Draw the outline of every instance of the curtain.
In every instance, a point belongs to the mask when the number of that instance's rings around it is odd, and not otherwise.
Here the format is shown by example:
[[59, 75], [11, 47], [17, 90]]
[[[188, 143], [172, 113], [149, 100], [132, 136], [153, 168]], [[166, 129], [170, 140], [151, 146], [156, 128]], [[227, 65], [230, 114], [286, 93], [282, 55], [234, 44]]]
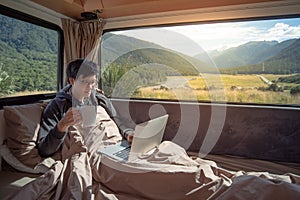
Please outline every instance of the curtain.
[[65, 48], [65, 58], [66, 64], [75, 59], [80, 58], [84, 58], [94, 62], [98, 63], [97, 57], [98, 53], [99, 45], [104, 25], [104, 20], [94, 21], [89, 21], [83, 22], [73, 21], [69, 19], [65, 19], [61, 19], [64, 36]]

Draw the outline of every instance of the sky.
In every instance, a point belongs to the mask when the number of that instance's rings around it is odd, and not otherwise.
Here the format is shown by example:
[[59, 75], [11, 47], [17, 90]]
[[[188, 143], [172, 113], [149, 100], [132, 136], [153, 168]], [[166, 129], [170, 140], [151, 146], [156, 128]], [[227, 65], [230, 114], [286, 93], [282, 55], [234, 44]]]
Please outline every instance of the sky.
[[279, 42], [289, 39], [300, 38], [300, 18], [295, 18], [293, 19], [265, 20], [246, 22], [232, 22], [208, 24], [192, 25], [158, 28], [142, 29], [134, 29], [134, 30], [118, 32], [118, 34], [122, 33], [122, 34], [155, 43], [167, 48], [169, 48], [193, 56], [202, 51], [220, 50], [241, 45], [251, 41], [270, 41], [275, 40]]

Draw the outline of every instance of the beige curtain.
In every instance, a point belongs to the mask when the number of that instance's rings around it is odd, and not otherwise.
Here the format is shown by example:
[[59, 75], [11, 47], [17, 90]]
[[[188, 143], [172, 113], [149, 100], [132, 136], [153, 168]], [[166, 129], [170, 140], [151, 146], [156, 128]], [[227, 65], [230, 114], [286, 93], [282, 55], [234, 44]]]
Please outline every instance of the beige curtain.
[[73, 21], [69, 19], [61, 19], [64, 36], [65, 48], [65, 64], [66, 64], [75, 59], [80, 58], [85, 58], [89, 60], [93, 61], [97, 58], [99, 46], [100, 39], [102, 34], [104, 25], [104, 21], [93, 21], [81, 22]]

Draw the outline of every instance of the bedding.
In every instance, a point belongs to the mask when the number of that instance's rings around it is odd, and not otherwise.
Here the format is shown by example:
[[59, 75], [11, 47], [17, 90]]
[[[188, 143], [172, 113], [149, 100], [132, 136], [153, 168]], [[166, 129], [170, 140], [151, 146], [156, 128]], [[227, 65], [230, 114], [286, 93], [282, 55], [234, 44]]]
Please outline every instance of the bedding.
[[[96, 123], [92, 127], [73, 126], [64, 142], [60, 158], [47, 163], [49, 167], [46, 172], [29, 183], [22, 187], [22, 189], [12, 195], [9, 199], [122, 199], [152, 199], [156, 200], [181, 199], [300, 199], [300, 176], [295, 174], [273, 174], [266, 172], [257, 172], [231, 171], [218, 166], [216, 162], [188, 155], [184, 149], [170, 141], [165, 141], [152, 152], [141, 155], [137, 161], [125, 163], [119, 162], [97, 153], [97, 149], [118, 142], [122, 139], [115, 124], [109, 117], [102, 107], [98, 107]], [[45, 160], [36, 159], [37, 163], [30, 162], [30, 166], [37, 166]]]
[[47, 172], [49, 168], [53, 163], [55, 161], [51, 161], [47, 163], [46, 161], [50, 160], [50, 157], [49, 159], [45, 159], [45, 161], [39, 163], [33, 168], [30, 167], [25, 165], [21, 162], [14, 156], [6, 145], [0, 145], [0, 155], [6, 162], [8, 164], [15, 169], [21, 172], [23, 172], [33, 174], [38, 174]]

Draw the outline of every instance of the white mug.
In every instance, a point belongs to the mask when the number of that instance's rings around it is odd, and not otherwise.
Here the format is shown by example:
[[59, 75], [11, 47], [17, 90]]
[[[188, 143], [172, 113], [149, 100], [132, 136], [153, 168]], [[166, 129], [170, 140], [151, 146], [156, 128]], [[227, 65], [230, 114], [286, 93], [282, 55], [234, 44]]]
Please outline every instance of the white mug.
[[92, 106], [92, 105], [90, 106], [82, 106], [79, 108], [82, 118], [82, 123], [83, 127], [88, 127], [94, 125], [96, 120], [96, 106]]

